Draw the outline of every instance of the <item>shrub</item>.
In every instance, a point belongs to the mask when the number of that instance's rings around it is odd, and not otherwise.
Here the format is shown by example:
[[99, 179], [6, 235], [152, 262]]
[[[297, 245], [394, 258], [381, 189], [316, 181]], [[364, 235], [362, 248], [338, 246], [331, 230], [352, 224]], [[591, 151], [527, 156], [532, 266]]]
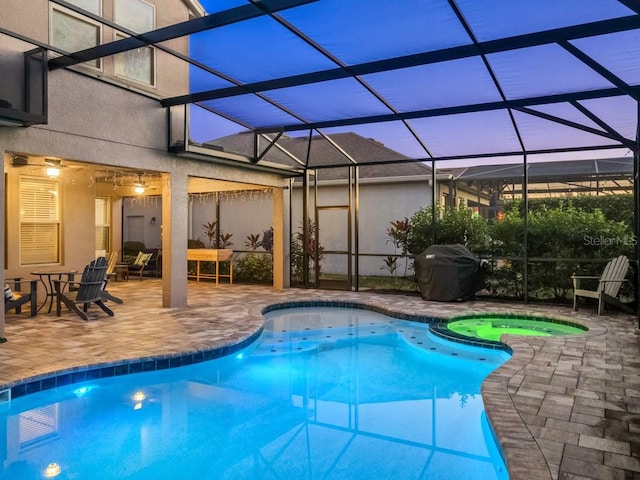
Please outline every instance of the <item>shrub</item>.
[[251, 252], [239, 258], [234, 263], [234, 277], [237, 281], [250, 283], [269, 284], [273, 283], [273, 262], [272, 255], [268, 253], [257, 253]]
[[[301, 225], [301, 231], [294, 234], [291, 249], [292, 280], [295, 284], [303, 282], [304, 276], [304, 257], [305, 253], [304, 244], [304, 235], [303, 233], [304, 225]], [[323, 253], [325, 247], [318, 245], [318, 266], [315, 265], [315, 258], [316, 250], [315, 239], [316, 225], [311, 219], [307, 225], [307, 239], [308, 237], [307, 254], [309, 255], [308, 272], [310, 278], [315, 277], [316, 267], [319, 275], [324, 256]]]
[[471, 250], [477, 253], [486, 251], [489, 242], [487, 221], [481, 217], [474, 217], [466, 207], [452, 208], [443, 208], [436, 205], [436, 223], [434, 228], [433, 221], [433, 208], [429, 206], [421, 209], [414, 213], [410, 220], [410, 227], [407, 237], [407, 250], [413, 256], [417, 255], [433, 244], [452, 244], [456, 243], [465, 245]]
[[[610, 221], [598, 208], [591, 211], [579, 209], [570, 202], [551, 209], [541, 204], [529, 211], [527, 244], [529, 261], [528, 270], [529, 293], [533, 298], [559, 300], [566, 299], [572, 288], [571, 274], [591, 275], [600, 273], [602, 265], [591, 261], [595, 259], [608, 259], [622, 254], [631, 255], [635, 244], [629, 226], [623, 222]], [[494, 261], [495, 272], [499, 273], [501, 283], [496, 287], [509, 290], [517, 296], [521, 295], [524, 267], [523, 262], [518, 260], [524, 258], [524, 225], [520, 205], [514, 203], [506, 212], [503, 219], [490, 226], [491, 241], [490, 250], [492, 256], [504, 259], [499, 264]]]

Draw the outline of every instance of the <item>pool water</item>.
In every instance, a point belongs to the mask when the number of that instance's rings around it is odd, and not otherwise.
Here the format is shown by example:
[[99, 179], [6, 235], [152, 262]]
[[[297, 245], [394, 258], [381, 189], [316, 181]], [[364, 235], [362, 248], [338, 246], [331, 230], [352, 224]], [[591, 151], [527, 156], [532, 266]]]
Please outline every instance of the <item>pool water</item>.
[[485, 416], [479, 387], [486, 376], [510, 357], [504, 352], [454, 344], [431, 336], [427, 325], [398, 320], [372, 312], [355, 309], [300, 308], [269, 312], [263, 336], [251, 346], [230, 356], [180, 368], [110, 378], [76, 384], [14, 399], [0, 408], [0, 450], [3, 455], [0, 479], [24, 480], [48, 478], [69, 479], [153, 479], [352, 480], [377, 478], [412, 479], [508, 479], [508, 475]]
[[538, 336], [569, 335], [573, 334], [584, 333], [586, 328], [578, 325], [572, 324], [547, 321], [543, 319], [517, 317], [505, 315], [484, 315], [482, 316], [475, 316], [466, 318], [454, 319], [447, 324], [448, 329], [460, 335], [494, 341], [500, 341], [502, 334]]

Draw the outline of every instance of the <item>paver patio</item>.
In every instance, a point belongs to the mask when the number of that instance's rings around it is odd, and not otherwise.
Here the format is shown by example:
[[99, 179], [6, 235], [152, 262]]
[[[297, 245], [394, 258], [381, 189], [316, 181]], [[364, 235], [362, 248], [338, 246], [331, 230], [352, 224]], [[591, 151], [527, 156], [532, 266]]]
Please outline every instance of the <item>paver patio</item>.
[[3, 388], [18, 385], [25, 379], [44, 378], [54, 372], [80, 372], [86, 367], [200, 351], [242, 342], [258, 332], [263, 322], [261, 311], [267, 305], [288, 301], [331, 300], [366, 303], [392, 312], [448, 318], [456, 315], [489, 311], [546, 315], [578, 322], [590, 328], [585, 334], [567, 337], [503, 337], [513, 350], [513, 358], [484, 381], [483, 392], [486, 410], [502, 448], [512, 479], [640, 479], [640, 334], [635, 317], [617, 312], [598, 317], [592, 307], [584, 307], [577, 313], [566, 307], [480, 301], [457, 303], [426, 302], [416, 296], [292, 289], [278, 291], [268, 287], [237, 285], [214, 286], [205, 282], [189, 284], [189, 307], [182, 309], [161, 308], [160, 280], [146, 279], [142, 282], [111, 282], [109, 291], [125, 300], [124, 305], [113, 305], [115, 318], [100, 313], [96, 320], [86, 322], [67, 311], [60, 317], [43, 313], [32, 319], [25, 315], [6, 314], [6, 335], [8, 342], [0, 345], [0, 384]]

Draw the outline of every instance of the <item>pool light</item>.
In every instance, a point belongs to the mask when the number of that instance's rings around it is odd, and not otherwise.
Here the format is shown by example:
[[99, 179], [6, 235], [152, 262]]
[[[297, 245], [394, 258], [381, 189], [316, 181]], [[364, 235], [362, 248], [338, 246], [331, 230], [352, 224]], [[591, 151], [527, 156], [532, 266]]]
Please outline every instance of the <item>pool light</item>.
[[146, 395], [145, 393], [141, 391], [136, 391], [132, 398], [134, 402], [136, 402], [134, 406], [134, 410], [138, 410], [142, 408], [143, 403], [142, 402], [146, 399]]
[[94, 386], [84, 386], [76, 389], [72, 392], [78, 397], [81, 397], [85, 395], [91, 391], [96, 387]]
[[61, 471], [61, 467], [56, 463], [52, 462], [45, 468], [43, 472], [43, 476], [47, 478], [52, 478], [57, 476], [60, 475]]
[[145, 400], [146, 399], [146, 395], [142, 391], [138, 391], [132, 396], [133, 400], [137, 402], [141, 402]]

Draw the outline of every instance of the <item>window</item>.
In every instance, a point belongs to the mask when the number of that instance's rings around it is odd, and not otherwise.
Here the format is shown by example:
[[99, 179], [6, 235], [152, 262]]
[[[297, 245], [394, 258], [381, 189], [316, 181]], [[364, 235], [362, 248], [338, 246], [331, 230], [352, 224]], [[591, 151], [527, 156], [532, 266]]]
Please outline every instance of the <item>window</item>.
[[20, 177], [20, 184], [20, 265], [49, 264], [60, 264], [60, 221], [59, 192], [58, 181], [40, 178]]
[[[155, 50], [151, 47], [145, 46], [119, 54], [115, 56], [115, 74], [148, 85], [155, 85]], [[115, 23], [137, 33], [143, 33], [154, 29], [155, 23], [155, 11], [154, 6], [140, 0], [115, 0]], [[121, 34], [116, 34], [116, 41], [126, 37]]]
[[[115, 60], [115, 71], [116, 75], [149, 85], [154, 85], [154, 49], [150, 47], [145, 46], [116, 55]], [[119, 35], [115, 35], [118, 40], [125, 37]]]
[[110, 220], [111, 216], [110, 211], [110, 198], [95, 198], [95, 240], [96, 244], [95, 249], [98, 251], [110, 252]]
[[[52, 6], [51, 15], [51, 38], [50, 40], [52, 45], [70, 53], [93, 47], [101, 44], [101, 26], [85, 17], [58, 6]], [[92, 13], [100, 14], [100, 0], [71, 0], [70, 3], [74, 4]], [[100, 68], [101, 64], [99, 59], [84, 63], [93, 67]]]
[[142, 33], [150, 31], [154, 29], [155, 21], [155, 15], [154, 6], [141, 0], [115, 0], [115, 13], [114, 18], [116, 23], [128, 29], [137, 33]]

